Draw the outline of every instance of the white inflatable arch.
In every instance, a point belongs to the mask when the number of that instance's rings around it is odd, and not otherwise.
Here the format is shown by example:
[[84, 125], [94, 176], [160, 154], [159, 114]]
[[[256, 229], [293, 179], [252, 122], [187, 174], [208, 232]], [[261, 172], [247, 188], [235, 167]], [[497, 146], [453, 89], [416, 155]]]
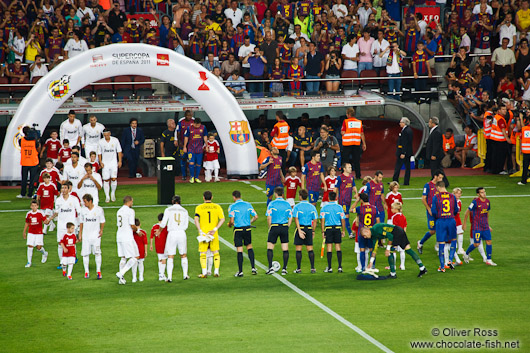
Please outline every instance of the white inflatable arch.
[[144, 44], [117, 44], [92, 49], [62, 63], [37, 82], [21, 103], [7, 130], [1, 154], [0, 180], [20, 180], [20, 151], [18, 145], [22, 127], [36, 123], [43, 130], [56, 111], [70, 96], [91, 83], [106, 78], [121, 75], [143, 75], [166, 81], [186, 92], [201, 105], [214, 124], [222, 142], [226, 159], [228, 175], [250, 175], [258, 173], [257, 157], [255, 143], [247, 120], [234, 97], [217, 78], [193, 60], [168, 49]]

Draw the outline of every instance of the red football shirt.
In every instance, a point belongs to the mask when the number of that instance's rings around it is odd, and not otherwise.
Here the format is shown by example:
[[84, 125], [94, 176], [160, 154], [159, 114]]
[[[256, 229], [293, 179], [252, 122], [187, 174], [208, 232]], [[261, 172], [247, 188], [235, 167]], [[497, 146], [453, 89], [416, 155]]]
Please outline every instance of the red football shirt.
[[155, 236], [155, 232], [160, 228], [160, 224], [157, 223], [152, 227], [151, 232], [150, 238], [152, 239], [154, 236], [155, 240], [155, 247], [157, 254], [163, 254], [165, 251], [165, 247], [168, 231], [167, 233], [167, 228], [163, 228], [163, 229], [159, 236]]
[[58, 159], [60, 149], [62, 148], [62, 144], [61, 144], [60, 140], [56, 139], [54, 140], [50, 138], [45, 142], [46, 150], [46, 156], [47, 158]]
[[92, 165], [92, 169], [93, 173], [98, 173], [100, 169], [100, 166], [98, 162], [93, 162], [95, 163], [88, 162]]
[[72, 151], [71, 148], [64, 148], [64, 147], [59, 150], [59, 160], [64, 163], [65, 162], [70, 159]]
[[293, 177], [288, 175], [285, 179], [284, 185], [286, 186], [286, 199], [295, 198], [296, 198], [296, 194], [297, 190], [301, 185], [301, 181], [299, 177], [297, 176]]
[[147, 236], [145, 231], [141, 229], [138, 230], [138, 231], [134, 233], [134, 239], [137, 245], [139, 251], [140, 259], [141, 259], [145, 258], [146, 254], [145, 247], [147, 244]]
[[403, 203], [402, 197], [401, 193], [398, 192], [395, 194], [391, 192], [390, 192], [386, 195], [385, 199], [387, 206], [388, 219], [391, 219], [394, 214], [391, 210], [391, 204], [397, 201]]
[[30, 211], [26, 213], [26, 218], [25, 222], [29, 225], [28, 229], [28, 233], [35, 234], [43, 234], [43, 222], [47, 219], [41, 211], [34, 212]]
[[68, 234], [68, 233], [64, 235], [62, 241], [61, 239], [61, 244], [65, 244], [64, 245], [68, 251], [69, 252], [64, 252], [64, 249], [63, 252], [63, 257], [75, 257], [76, 255], [76, 245], [77, 239], [75, 234]]
[[402, 227], [404, 230], [407, 226], [407, 221], [405, 216], [401, 213], [397, 213], [393, 215], [391, 219], [392, 220], [392, 224], [398, 226]]
[[462, 209], [462, 204], [461, 200], [458, 199], [457, 202], [457, 206], [458, 204], [459, 211], [455, 217], [456, 225], [458, 226], [462, 225], [462, 222], [460, 217], [460, 213]]
[[218, 159], [218, 155], [220, 148], [219, 143], [215, 140], [212, 142], [208, 141], [205, 149], [206, 149], [205, 157], [204, 161], [213, 161]]
[[43, 183], [43, 176], [46, 172], [47, 173], [50, 175], [51, 179], [51, 183], [56, 184], [60, 181], [60, 178], [59, 171], [57, 168], [53, 167], [52, 168], [51, 170], [45, 169], [42, 170], [39, 176], [39, 183]]
[[40, 209], [53, 209], [54, 205], [55, 197], [59, 195], [57, 188], [54, 184], [50, 182], [49, 184], [41, 183], [38, 188], [37, 195], [40, 196]]
[[335, 177], [332, 177], [328, 175], [328, 176], [325, 177], [325, 181], [327, 189], [328, 190], [324, 192], [322, 202], [329, 202], [329, 192], [336, 188], [337, 179], [336, 175]]

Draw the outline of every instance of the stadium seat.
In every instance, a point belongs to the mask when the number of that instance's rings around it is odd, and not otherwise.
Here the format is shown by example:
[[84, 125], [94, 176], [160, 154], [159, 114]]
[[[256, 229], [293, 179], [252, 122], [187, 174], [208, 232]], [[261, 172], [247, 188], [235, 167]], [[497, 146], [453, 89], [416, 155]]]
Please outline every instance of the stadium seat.
[[[378, 79], [375, 79], [371, 80], [361, 80], [359, 84], [361, 89], [369, 90], [370, 89], [375, 89], [379, 88], [379, 81]], [[377, 74], [375, 70], [365, 70], [361, 71], [360, 76], [362, 78], [372, 78], [370, 77], [378, 78]]]
[[[6, 86], [0, 86], [0, 98], [9, 98], [10, 96], [10, 87]], [[6, 77], [0, 77], [0, 84], [9, 84], [9, 79]]]
[[31, 82], [32, 84], [36, 84], [43, 76], [36, 76], [32, 78]]
[[111, 78], [106, 78], [95, 82], [98, 83], [108, 83], [110, 84], [97, 85], [93, 85], [93, 87], [94, 95], [98, 98], [108, 99], [114, 97], [112, 81]]
[[[153, 95], [153, 89], [151, 84], [136, 84], [138, 85], [133, 85], [134, 93], [135, 96], [147, 96], [149, 97]], [[133, 76], [133, 81], [136, 82], [151, 82], [151, 78], [146, 76]]]
[[[353, 89], [359, 87], [358, 80], [354, 80], [352, 81], [342, 81], [342, 85], [343, 89]], [[343, 70], [341, 76], [343, 78], [350, 78], [354, 79], [358, 78], [358, 74], [357, 71], [351, 70]]]
[[[381, 79], [383, 80], [379, 80], [379, 86], [382, 92], [386, 92], [388, 89], [388, 80], [386, 79]], [[388, 76], [386, 70], [387, 69], [382, 69], [379, 74], [379, 77], [383, 77], [385, 78]]]
[[[115, 83], [114, 87], [114, 91], [117, 97], [129, 98], [129, 97], [133, 96], [134, 92], [132, 84], [122, 84], [116, 85]], [[114, 82], [132, 82], [130, 76], [117, 76], [115, 77], [114, 78]]]

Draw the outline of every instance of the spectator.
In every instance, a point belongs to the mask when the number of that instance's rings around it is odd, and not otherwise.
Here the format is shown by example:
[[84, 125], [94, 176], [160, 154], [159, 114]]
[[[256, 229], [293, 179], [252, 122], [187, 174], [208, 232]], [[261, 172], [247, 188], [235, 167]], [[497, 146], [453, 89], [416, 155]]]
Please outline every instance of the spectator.
[[418, 12], [415, 14], [416, 20], [420, 29], [420, 36], [422, 37], [425, 35], [428, 25], [426, 21], [425, 21], [422, 13], [420, 12]]
[[514, 53], [508, 46], [510, 39], [508, 38], [502, 38], [502, 46], [494, 50], [491, 59], [492, 64], [494, 68], [495, 78], [497, 82], [502, 78], [509, 72], [513, 72], [515, 62], [516, 62]]
[[403, 165], [405, 166], [404, 185], [409, 185], [410, 181], [410, 160], [413, 154], [413, 133], [410, 127], [410, 121], [407, 117], [402, 117], [399, 123], [401, 130], [399, 134], [397, 142], [396, 157], [397, 157], [393, 177], [393, 181], [399, 182], [400, 171]]
[[243, 17], [243, 13], [242, 12], [237, 6], [238, 6], [238, 2], [236, 0], [232, 0], [230, 3], [230, 8], [227, 8], [224, 12], [225, 16], [232, 21], [233, 25], [236, 26], [240, 23]]
[[208, 53], [207, 58], [208, 59], [203, 62], [203, 67], [209, 71], [211, 72], [215, 66], [220, 68], [221, 66], [218, 60], [215, 60], [214, 55], [213, 53]]
[[373, 66], [373, 58], [371, 52], [372, 45], [375, 40], [371, 37], [368, 29], [363, 30], [363, 36], [359, 39], [357, 44], [359, 49], [359, 54], [358, 71], [359, 75], [362, 70], [372, 70]]
[[530, 101], [530, 71], [526, 70], [525, 72], [524, 70], [524, 78], [519, 78], [518, 81], [523, 90], [522, 100], [525, 101]]
[[7, 74], [10, 78], [10, 83], [15, 84], [19, 83], [20, 84], [29, 83], [28, 78], [27, 66], [22, 66], [21, 61], [20, 59], [15, 59], [15, 63], [9, 66]]
[[345, 45], [342, 50], [342, 58], [344, 61], [344, 65], [343, 70], [353, 70], [357, 71], [357, 67], [359, 59], [359, 48], [357, 44], [357, 36], [351, 33], [348, 37], [348, 44]]
[[[303, 63], [305, 70], [305, 79], [320, 79], [324, 71], [324, 57], [321, 53], [317, 51], [315, 43], [311, 42], [309, 44], [309, 52], [304, 55]], [[320, 81], [307, 81], [306, 84], [307, 92], [310, 93], [319, 92]]]
[[474, 54], [491, 54], [491, 38], [493, 34], [493, 27], [490, 20], [488, 15], [483, 14], [481, 17], [478, 17], [478, 20], [473, 22], [471, 29], [472, 32], [475, 33], [475, 37]]
[[521, 8], [517, 11], [515, 19], [515, 23], [519, 31], [524, 33], [528, 33], [530, 29], [530, 13], [529, 4], [528, 0], [523, 0], [520, 4]]
[[96, 21], [96, 18], [91, 8], [87, 7], [86, 6], [85, 0], [79, 0], [79, 5], [76, 14], [77, 17], [81, 19], [86, 18], [88, 18], [89, 22], [89, 26], [90, 25]]
[[[466, 125], [464, 129], [464, 134], [465, 141], [463, 147], [456, 147], [455, 151], [455, 155], [456, 159], [460, 161], [461, 165], [461, 169], [466, 167], [467, 159], [471, 158], [475, 160], [477, 157], [478, 145], [477, 141], [477, 137], [470, 125]], [[472, 162], [472, 163], [469, 167], [473, 167], [477, 164]]]
[[272, 80], [269, 90], [275, 96], [279, 96], [283, 91], [283, 82], [282, 82], [285, 77], [284, 71], [283, 67], [279, 58], [274, 58], [274, 64], [269, 66], [269, 79]]
[[332, 51], [326, 58], [325, 69], [325, 73], [326, 79], [330, 79], [330, 81], [326, 81], [326, 90], [329, 92], [339, 92], [340, 81], [336, 80], [340, 78], [340, 69], [342, 64], [342, 60], [338, 51]]
[[125, 31], [125, 27], [124, 26], [120, 26], [119, 25], [118, 30], [112, 37], [112, 43], [132, 43], [132, 40], [129, 34]]
[[335, 16], [335, 17], [339, 19], [344, 17], [348, 14], [348, 10], [346, 6], [342, 2], [342, 0], [337, 0], [337, 1], [333, 6], [331, 10]]
[[294, 44], [293, 49], [294, 53], [301, 46], [300, 39], [304, 39], [308, 42], [309, 42], [309, 38], [306, 33], [302, 33], [300, 24], [296, 24], [294, 27], [294, 33], [290, 35], [290, 39], [294, 40]]
[[[243, 60], [243, 64], [250, 63], [249, 76], [251, 80], [263, 80], [263, 76], [265, 64], [267, 64], [267, 59], [263, 56], [263, 52], [256, 46], [253, 53], [249, 53]], [[263, 92], [263, 82], [257, 83], [249, 83], [249, 92], [252, 93]]]
[[[382, 29], [378, 29], [377, 34], [377, 39], [372, 43], [371, 52], [373, 56], [373, 67], [379, 77], [381, 71], [387, 66], [388, 53], [387, 48], [391, 45], [384, 37], [384, 32]], [[380, 54], [384, 54], [381, 57]]]
[[[256, 46], [250, 42], [250, 38], [247, 34], [244, 38], [244, 40], [243, 45], [240, 46], [238, 52], [238, 56], [240, 61], [244, 60], [245, 57], [254, 52], [254, 50]], [[241, 71], [245, 74], [249, 73], [250, 69], [250, 65], [248, 62], [242, 64], [243, 71]]]
[[35, 59], [35, 61], [30, 67], [31, 77], [30, 75], [30, 80], [33, 80], [34, 77], [40, 77], [45, 76], [48, 72], [47, 66], [45, 65], [44, 64], [44, 59], [41, 55], [37, 55]]
[[359, 3], [359, 5], [357, 9], [357, 13], [358, 19], [362, 28], [363, 28], [367, 25], [368, 21], [369, 15], [375, 12], [370, 1], [368, 0], [364, 0]]
[[233, 73], [235, 71], [241, 72], [240, 71], [241, 66], [239, 62], [235, 60], [235, 54], [233, 53], [229, 53], [228, 56], [228, 60], [224, 61], [221, 65], [221, 74], [223, 77], [227, 77]]
[[108, 19], [108, 24], [113, 31], [113, 32], [117, 32], [118, 28], [118, 27], [123, 26], [123, 25], [127, 20], [126, 15], [122, 10], [121, 12], [119, 1], [115, 0], [114, 0], [113, 4], [112, 9], [109, 10]]
[[386, 50], [379, 54], [380, 58], [384, 56], [387, 51], [389, 52], [387, 59], [386, 68], [387, 74], [390, 78], [388, 81], [388, 85], [389, 89], [388, 92], [394, 95], [401, 92], [401, 78], [397, 78], [402, 76], [402, 61], [406, 54], [405, 52], [400, 49], [397, 43], [392, 43]]
[[419, 76], [425, 76], [427, 75], [430, 79], [432, 76], [431, 69], [427, 59], [427, 55], [424, 49], [424, 45], [422, 41], [417, 44], [417, 50], [414, 54], [412, 58], [412, 62], [415, 81], [414, 80], [414, 84], [416, 91], [427, 91], [427, 79], [423, 78], [420, 79]]
[[520, 79], [524, 76], [524, 72], [530, 64], [530, 52], [527, 38], [522, 38], [519, 43], [517, 51], [515, 52], [515, 56], [516, 62], [514, 68], [514, 75], [516, 79]]
[[81, 34], [77, 29], [74, 33], [73, 38], [68, 40], [64, 48], [65, 57], [66, 59], [75, 57], [85, 51], [89, 51], [87, 44], [85, 40], [81, 39], [82, 35]]
[[461, 26], [460, 29], [460, 44], [459, 48], [461, 48], [465, 49], [465, 52], [468, 53], [470, 52], [471, 46], [471, 39], [467, 33], [467, 28], [463, 26]]
[[264, 43], [260, 46], [260, 49], [263, 53], [263, 55], [268, 63], [273, 63], [277, 55], [277, 51], [276, 50], [278, 46], [278, 44], [273, 38], [271, 32], [265, 32], [265, 39]]
[[421, 29], [415, 16], [413, 16], [405, 26], [405, 51], [407, 55], [412, 56], [417, 46], [418, 41], [421, 37]]
[[22, 33], [21, 34], [21, 30], [17, 28], [16, 30], [15, 28], [15, 34], [11, 44], [9, 46], [9, 50], [11, 50], [14, 54], [15, 59], [19, 59], [20, 61], [24, 60], [24, 54], [26, 46], [26, 42], [25, 42], [23, 34], [26, 32]]
[[315, 141], [313, 150], [319, 153], [321, 157], [321, 162], [325, 171], [326, 169], [332, 165], [336, 165], [337, 161], [337, 153], [340, 152], [340, 146], [337, 139], [329, 134], [329, 131], [327, 127], [324, 126], [320, 128], [320, 135]]
[[515, 87], [512, 81], [513, 81], [514, 78], [512, 73], [507, 73], [501, 80], [498, 85], [497, 90], [497, 94], [503, 93], [507, 95], [508, 98], [513, 99], [514, 97], [515, 91]]
[[239, 72], [238, 71], [234, 71], [228, 79], [225, 85], [230, 92], [236, 96], [241, 96], [246, 93], [247, 93], [246, 89], [246, 85], [243, 77], [239, 76]]
[[135, 118], [131, 118], [129, 122], [130, 127], [123, 130], [121, 138], [121, 145], [123, 150], [123, 154], [127, 161], [129, 169], [129, 178], [140, 178], [141, 174], [137, 173], [137, 169], [141, 146], [144, 144], [145, 139], [144, 134], [142, 129], [138, 127], [138, 120]]
[[298, 64], [298, 59], [296, 58], [292, 58], [291, 60], [291, 64], [288, 69], [286, 77], [293, 80], [294, 81], [289, 82], [290, 90], [292, 92], [298, 95], [301, 94], [301, 84], [300, 80], [304, 77], [303, 70]]
[[515, 45], [517, 42], [517, 33], [516, 26], [512, 24], [512, 14], [507, 14], [503, 22], [498, 25], [496, 31], [499, 35], [500, 40], [498, 45], [502, 45], [503, 38], [507, 38], [509, 41], [507, 47], [515, 51]]
[[[24, 136], [20, 139], [21, 161], [20, 159], [21, 169], [21, 190], [17, 198], [29, 198], [33, 196], [35, 178], [38, 176], [38, 171], [39, 159], [38, 154], [39, 144], [38, 139], [34, 130], [32, 131], [29, 126], [25, 126], [22, 131]], [[27, 183], [29, 182], [29, 189], [26, 196]]]

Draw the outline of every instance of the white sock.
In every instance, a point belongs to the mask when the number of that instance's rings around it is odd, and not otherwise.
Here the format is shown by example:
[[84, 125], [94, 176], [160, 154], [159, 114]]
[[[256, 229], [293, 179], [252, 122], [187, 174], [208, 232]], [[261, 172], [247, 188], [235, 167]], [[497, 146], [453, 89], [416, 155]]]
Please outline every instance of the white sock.
[[463, 249], [463, 233], [459, 233], [461, 234], [457, 234], [457, 250], [459, 249]]
[[356, 254], [357, 256], [357, 266], [358, 268], [362, 268], [360, 261], [361, 261], [360, 258], [360, 252]]
[[399, 252], [400, 252], [400, 267], [405, 267], [405, 257], [406, 259], [405, 251], [401, 249]]
[[456, 251], [455, 250], [454, 259], [454, 260], [457, 264], [461, 262], [461, 261]]
[[162, 264], [159, 260], [158, 265], [159, 273], [159, 277], [163, 275]]
[[101, 272], [102, 256], [101, 254], [96, 254], [95, 256], [96, 268], [98, 273]]
[[133, 281], [136, 281], [137, 277], [137, 271], [138, 265], [138, 261], [136, 261], [132, 266], [132, 277]]
[[207, 254], [207, 272], [210, 273], [211, 273], [213, 265], [213, 254], [210, 249], [208, 249]]
[[445, 244], [444, 249], [444, 259], [446, 266], [449, 262], [449, 250], [450, 244]]
[[137, 262], [137, 259], [133, 257], [128, 260], [122, 270], [120, 270], [120, 275], [123, 277], [127, 271], [133, 267]]
[[172, 258], [168, 258], [167, 261], [167, 276], [168, 280], [172, 280], [172, 276], [174, 264], [174, 259]]
[[365, 268], [368, 268], [368, 266], [370, 258], [370, 250], [365, 250]]
[[189, 276], [188, 275], [188, 261], [187, 257], [185, 258], [181, 258], [181, 265], [183, 272], [183, 277]]
[[214, 175], [217, 180], [219, 173], [219, 169], [217, 168], [215, 169], [214, 170]]
[[487, 259], [487, 257], [485, 253], [482, 240], [481, 241], [478, 247], [477, 248], [477, 249], [479, 252], [483, 259], [483, 261], [486, 261]]
[[85, 273], [89, 273], [89, 255], [85, 256], [83, 256], [83, 263], [85, 271]]
[[46, 252], [44, 248], [44, 247], [39, 248], [41, 249], [36, 249], [44, 255]]
[[167, 263], [167, 260], [166, 263], [161, 263], [161, 273], [164, 277], [165, 275]]
[[115, 194], [117, 186], [117, 180], [115, 180], [110, 182], [111, 192], [111, 197], [115, 198]]
[[71, 276], [74, 264], [68, 264], [68, 269], [67, 276]]
[[138, 262], [138, 270], [139, 280], [142, 281], [143, 281], [144, 277], [144, 259], [139, 259]]
[[33, 247], [27, 247], [27, 261], [28, 263], [32, 263]]
[[127, 262], [128, 261], [124, 258], [123, 257], [120, 261], [119, 266], [119, 271], [121, 272], [125, 266]]
[[62, 256], [63, 250], [61, 245], [59, 243], [58, 245], [58, 253], [59, 261], [62, 265]]
[[44, 224], [43, 227], [43, 234], [47, 234], [48, 227], [52, 228], [51, 227], [51, 226], [49, 223], [48, 225]]
[[205, 169], [205, 180], [207, 181], [211, 180], [211, 176], [212, 174], [210, 169]]
[[110, 198], [109, 192], [110, 186], [110, 182], [108, 181], [104, 181], [103, 183], [103, 187], [105, 195], [107, 199]]
[[54, 222], [52, 221], [54, 220], [50, 221], [49, 226], [48, 224], [49, 228], [49, 231], [53, 231], [56, 227]]

